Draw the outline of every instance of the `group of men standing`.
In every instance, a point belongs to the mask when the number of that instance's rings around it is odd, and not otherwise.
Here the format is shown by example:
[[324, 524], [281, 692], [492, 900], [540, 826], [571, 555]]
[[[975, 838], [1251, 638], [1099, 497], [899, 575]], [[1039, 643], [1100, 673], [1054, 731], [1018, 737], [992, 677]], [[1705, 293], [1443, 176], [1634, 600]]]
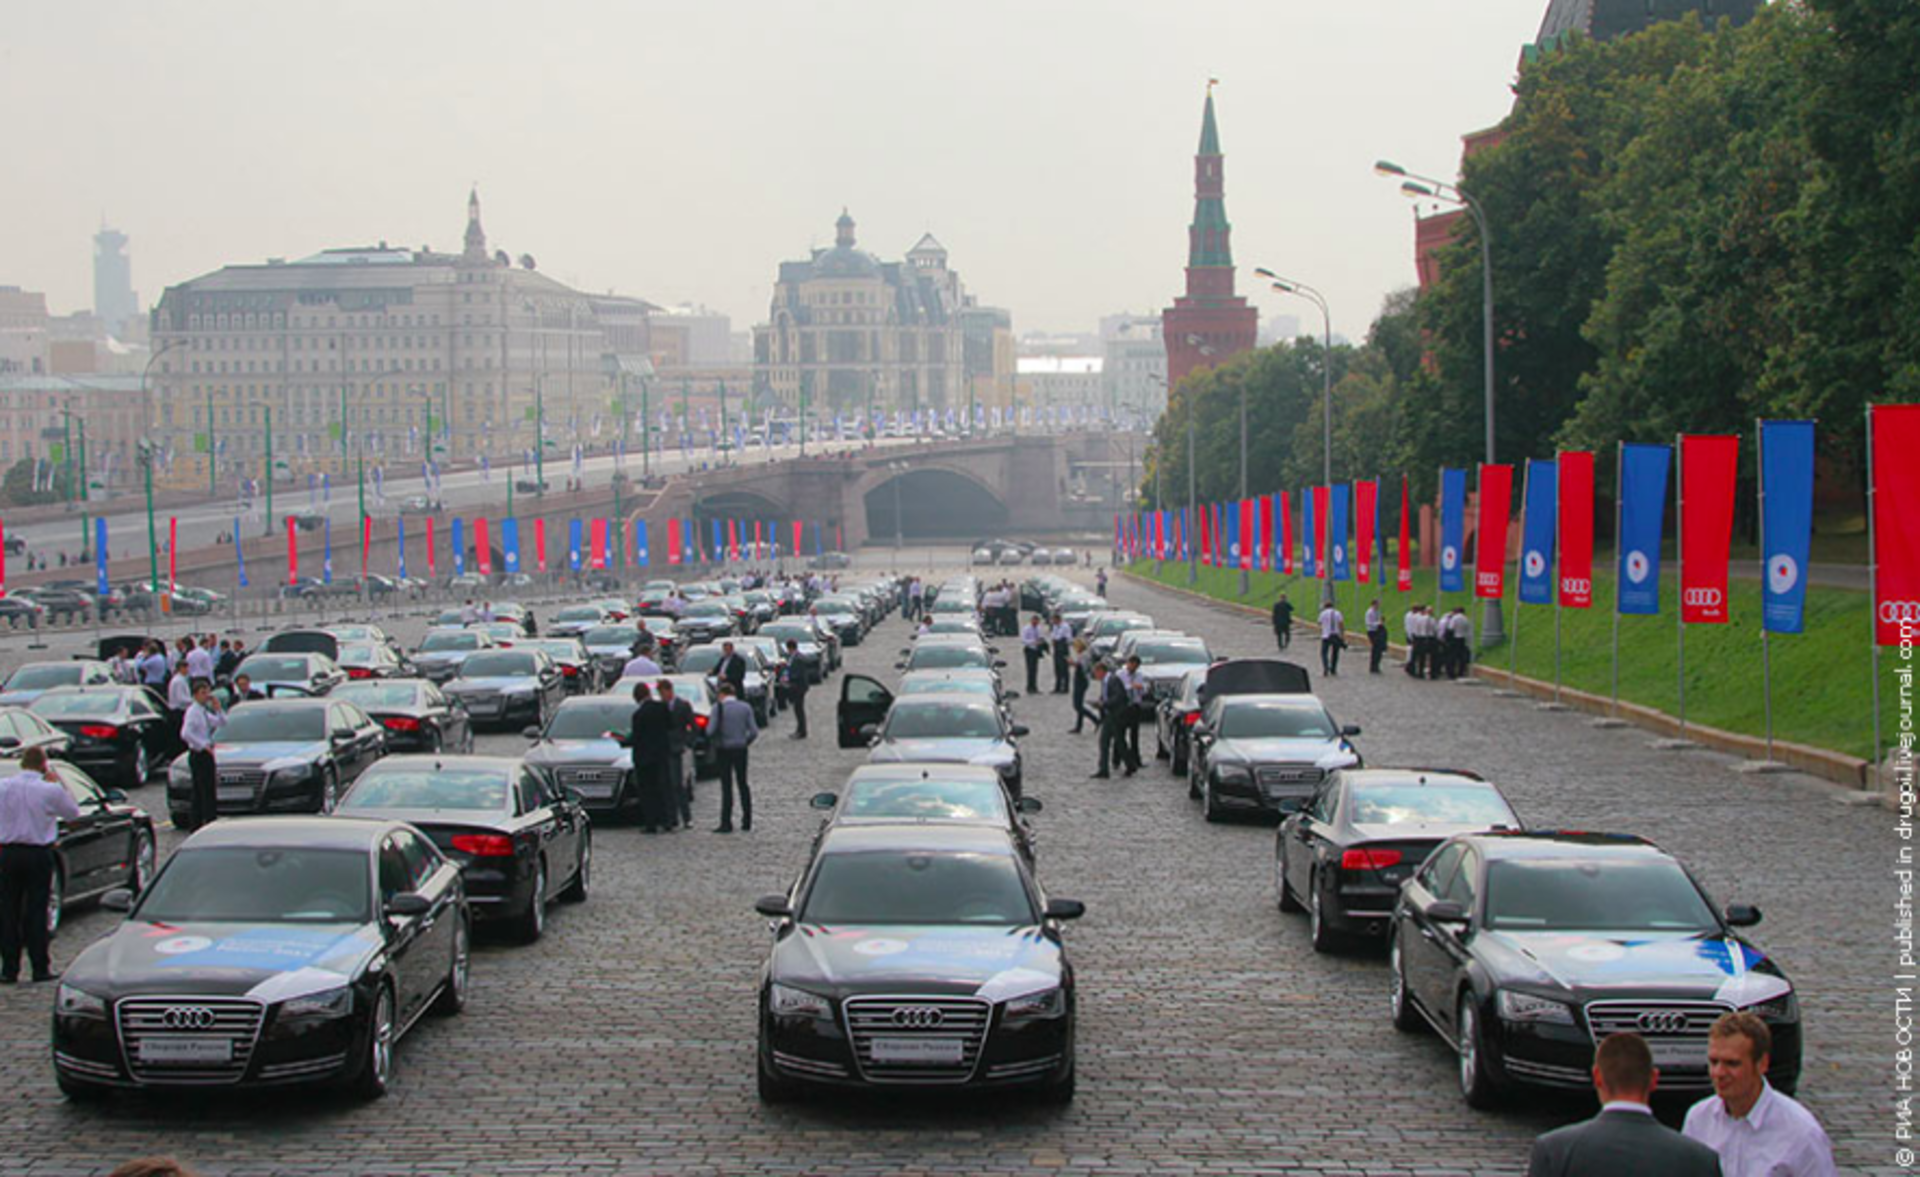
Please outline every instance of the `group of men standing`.
[[1067, 694], [1070, 688], [1069, 656], [1074, 636], [1073, 630], [1058, 612], [1049, 621], [1038, 614], [1033, 615], [1020, 634], [1026, 666], [1026, 692], [1030, 695], [1039, 693], [1038, 672], [1043, 659], [1051, 652], [1053, 676], [1052, 693]]
[[1429, 605], [1413, 605], [1406, 614], [1403, 623], [1410, 655], [1405, 672], [1415, 678], [1439, 679], [1443, 674], [1450, 679], [1457, 679], [1466, 674], [1471, 661], [1472, 623], [1463, 607], [1437, 614]]

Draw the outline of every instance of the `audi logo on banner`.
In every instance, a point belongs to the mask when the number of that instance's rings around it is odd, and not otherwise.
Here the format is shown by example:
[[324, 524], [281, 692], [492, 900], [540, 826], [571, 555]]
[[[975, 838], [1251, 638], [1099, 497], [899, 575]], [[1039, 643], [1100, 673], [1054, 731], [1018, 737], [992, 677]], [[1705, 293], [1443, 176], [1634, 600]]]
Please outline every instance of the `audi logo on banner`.
[[1920, 601], [1912, 600], [1888, 600], [1881, 602], [1878, 608], [1878, 617], [1881, 622], [1889, 624], [1913, 624], [1920, 623]]
[[1688, 606], [1713, 608], [1723, 604], [1724, 596], [1723, 591], [1716, 587], [1693, 587], [1684, 590], [1683, 603]]
[[1563, 592], [1572, 595], [1585, 596], [1591, 594], [1591, 580], [1587, 578], [1563, 577], [1561, 581], [1561, 588]]
[[214, 1011], [208, 1007], [192, 1006], [181, 1006], [168, 1009], [163, 1013], [161, 1020], [165, 1028], [173, 1030], [211, 1030], [216, 1024], [217, 1019]]
[[1676, 1034], [1684, 1032], [1688, 1026], [1688, 1017], [1685, 1012], [1677, 1010], [1654, 1010], [1641, 1013], [1636, 1020], [1637, 1029], [1644, 1034]]
[[1502, 583], [1502, 577], [1500, 572], [1492, 571], [1478, 572], [1476, 582], [1479, 587], [1486, 588], [1499, 588]]
[[893, 1014], [891, 1020], [895, 1026], [903, 1028], [928, 1029], [940, 1027], [944, 1022], [944, 1012], [937, 1007], [921, 1006], [910, 1006], [897, 1009]]

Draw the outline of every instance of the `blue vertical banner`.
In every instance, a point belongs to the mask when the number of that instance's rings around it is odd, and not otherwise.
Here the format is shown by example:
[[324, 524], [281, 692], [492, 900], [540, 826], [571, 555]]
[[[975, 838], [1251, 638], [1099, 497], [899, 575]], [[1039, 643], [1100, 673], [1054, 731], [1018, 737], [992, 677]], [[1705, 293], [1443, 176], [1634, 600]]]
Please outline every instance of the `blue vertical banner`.
[[[95, 518], [95, 531], [94, 544], [96, 560], [96, 579], [97, 591], [101, 600], [105, 601], [110, 591], [108, 575], [109, 544], [108, 539], [108, 520], [103, 516]], [[236, 519], [235, 539], [236, 555], [240, 546], [239, 533]], [[245, 584], [243, 569], [241, 584]]]
[[465, 574], [465, 555], [464, 524], [462, 519], [456, 517], [451, 522], [451, 543], [455, 575]]
[[1763, 583], [1763, 626], [1769, 633], [1803, 633], [1807, 567], [1810, 556], [1811, 521], [1813, 498], [1815, 423], [1803, 420], [1769, 420], [1760, 424], [1761, 485], [1763, 530], [1761, 541], [1765, 573]]
[[569, 521], [568, 533], [569, 537], [568, 547], [569, 551], [569, 568], [573, 571], [579, 571], [582, 563], [582, 519], [574, 518]]
[[1441, 546], [1439, 556], [1439, 585], [1442, 592], [1464, 592], [1464, 505], [1466, 489], [1466, 470], [1443, 468], [1440, 473], [1441, 493]]
[[1558, 473], [1556, 460], [1534, 459], [1528, 462], [1523, 510], [1524, 520], [1518, 600], [1530, 604], [1551, 604], [1553, 600], [1553, 562], [1558, 509], [1557, 500]]
[[[241, 518], [236, 515], [232, 532], [235, 552], [238, 587], [245, 588], [249, 586], [244, 561], [243, 542], [241, 538]], [[98, 520], [96, 548], [104, 551], [106, 534], [105, 519]], [[100, 582], [103, 593], [106, 586], [106, 565], [104, 556], [100, 556], [98, 568]]]
[[639, 567], [646, 567], [650, 565], [648, 526], [646, 519], [636, 519], [634, 523], [634, 540], [635, 564]]
[[396, 518], [397, 529], [397, 575], [403, 579], [407, 577], [406, 562], [406, 547], [404, 517]]
[[1329, 526], [1328, 545], [1331, 564], [1331, 579], [1338, 581], [1351, 579], [1351, 569], [1348, 557], [1349, 541], [1349, 525], [1351, 484], [1342, 483], [1331, 487], [1329, 498]]
[[518, 573], [522, 566], [520, 536], [517, 518], [510, 517], [501, 521], [501, 537], [505, 569], [508, 574]]
[[713, 560], [716, 564], [724, 560], [726, 551], [722, 523], [718, 517], [710, 520], [711, 532], [711, 550], [713, 554]]
[[323, 521], [323, 549], [322, 584], [331, 584], [333, 567], [331, 543], [331, 519], [329, 515]]
[[1301, 492], [1303, 526], [1301, 531], [1302, 543], [1302, 576], [1312, 578], [1318, 576], [1318, 567], [1316, 562], [1315, 541], [1316, 532], [1313, 506], [1315, 496], [1311, 487]]
[[1238, 569], [1241, 558], [1240, 527], [1239, 525], [1241, 506], [1239, 500], [1230, 500], [1224, 506], [1224, 530], [1228, 541], [1224, 546], [1227, 557], [1226, 566]]
[[1672, 462], [1672, 447], [1665, 444], [1623, 443], [1620, 454], [1621, 463], [1617, 581], [1617, 611], [1623, 614], [1657, 614], [1660, 610], [1660, 570], [1664, 515], [1669, 473]]

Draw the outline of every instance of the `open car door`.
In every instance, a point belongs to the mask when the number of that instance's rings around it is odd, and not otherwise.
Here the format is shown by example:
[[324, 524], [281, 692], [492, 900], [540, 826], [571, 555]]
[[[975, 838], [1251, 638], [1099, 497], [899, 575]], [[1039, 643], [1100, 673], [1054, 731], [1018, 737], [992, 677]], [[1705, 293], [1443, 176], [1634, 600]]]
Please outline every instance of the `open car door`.
[[845, 748], [865, 747], [869, 741], [862, 728], [883, 722], [894, 697], [892, 692], [876, 679], [867, 676], [849, 673], [843, 678], [836, 719], [838, 747]]

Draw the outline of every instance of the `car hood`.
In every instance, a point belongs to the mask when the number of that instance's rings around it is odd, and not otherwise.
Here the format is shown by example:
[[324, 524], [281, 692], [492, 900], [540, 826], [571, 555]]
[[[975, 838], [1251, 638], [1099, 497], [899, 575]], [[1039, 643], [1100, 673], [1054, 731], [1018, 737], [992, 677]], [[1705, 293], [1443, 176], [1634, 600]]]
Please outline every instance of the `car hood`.
[[411, 656], [411, 660], [418, 664], [433, 664], [438, 665], [455, 664], [463, 661], [476, 651], [468, 650], [445, 650], [443, 651], [416, 651]]
[[1015, 753], [1011, 745], [998, 739], [950, 738], [924, 738], [884, 740], [873, 748], [870, 760], [875, 763], [910, 762], [921, 761], [975, 763], [985, 764], [1011, 762]]
[[538, 678], [531, 676], [492, 676], [475, 678], [458, 678], [442, 687], [444, 692], [458, 694], [537, 690], [540, 684]]
[[361, 972], [372, 957], [385, 949], [384, 941], [375, 926], [360, 923], [288, 924], [187, 923], [179, 925], [130, 920], [83, 952], [66, 971], [63, 981], [102, 996], [185, 994], [213, 996], [246, 996], [274, 1002], [339, 987]]
[[1572, 990], [1584, 999], [1603, 998], [1615, 990], [1639, 994], [1651, 988], [1685, 992], [1741, 1006], [1778, 997], [1792, 988], [1765, 954], [1735, 937], [1720, 935], [1699, 937], [1676, 933], [1605, 933], [1502, 931], [1484, 932], [1481, 938], [1493, 952], [1505, 956], [1501, 970], [1514, 980], [1531, 980]]
[[247, 743], [216, 742], [214, 749], [216, 762], [225, 767], [253, 766], [270, 770], [289, 764], [309, 764], [324, 758], [329, 748], [327, 741], [268, 741]]
[[1326, 738], [1260, 738], [1218, 739], [1209, 757], [1215, 761], [1310, 763], [1331, 767], [1350, 761], [1350, 753], [1340, 737]]
[[27, 707], [45, 693], [45, 689], [22, 689], [10, 691], [0, 692], [0, 706]]
[[612, 739], [563, 739], [539, 743], [528, 750], [524, 758], [528, 762], [544, 766], [571, 765], [630, 765], [633, 753]]
[[1063, 967], [1060, 946], [1035, 926], [983, 928], [950, 925], [854, 927], [801, 924], [774, 947], [772, 976], [778, 981], [839, 996], [863, 992], [939, 992], [1000, 1001], [1059, 986]]

